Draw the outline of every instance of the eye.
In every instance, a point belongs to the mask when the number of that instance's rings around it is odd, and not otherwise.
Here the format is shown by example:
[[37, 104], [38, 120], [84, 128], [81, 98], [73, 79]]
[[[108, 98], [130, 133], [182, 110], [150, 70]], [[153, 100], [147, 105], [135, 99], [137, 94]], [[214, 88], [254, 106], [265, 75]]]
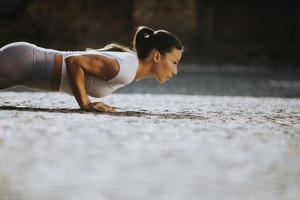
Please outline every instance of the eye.
[[178, 64], [175, 60], [175, 62], [172, 63], [176, 65]]

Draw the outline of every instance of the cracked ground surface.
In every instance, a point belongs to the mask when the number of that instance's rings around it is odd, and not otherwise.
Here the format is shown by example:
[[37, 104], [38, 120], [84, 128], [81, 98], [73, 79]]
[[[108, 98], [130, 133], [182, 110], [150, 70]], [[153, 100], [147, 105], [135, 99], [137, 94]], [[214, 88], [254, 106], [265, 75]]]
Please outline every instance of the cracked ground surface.
[[0, 200], [70, 199], [74, 200], [89, 199], [93, 200], [156, 199], [165, 200], [174, 199], [183, 200], [210, 199], [295, 199], [300, 196], [300, 100], [296, 98], [268, 98], [217, 96], [140, 94], [116, 94], [100, 99], [92, 98], [118, 107], [117, 113], [92, 113], [79, 110], [74, 98], [70, 96], [57, 93], [1, 92], [0, 99]]

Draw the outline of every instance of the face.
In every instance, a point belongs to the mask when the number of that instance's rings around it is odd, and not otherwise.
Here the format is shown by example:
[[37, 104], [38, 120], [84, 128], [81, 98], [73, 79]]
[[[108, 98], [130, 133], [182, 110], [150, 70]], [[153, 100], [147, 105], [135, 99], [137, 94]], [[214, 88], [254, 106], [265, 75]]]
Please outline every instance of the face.
[[179, 50], [175, 48], [174, 48], [168, 53], [166, 53], [163, 57], [158, 51], [154, 53], [154, 59], [153, 72], [155, 77], [160, 83], [164, 83], [175, 75], [177, 74], [177, 66], [181, 58], [182, 54], [181, 50]]

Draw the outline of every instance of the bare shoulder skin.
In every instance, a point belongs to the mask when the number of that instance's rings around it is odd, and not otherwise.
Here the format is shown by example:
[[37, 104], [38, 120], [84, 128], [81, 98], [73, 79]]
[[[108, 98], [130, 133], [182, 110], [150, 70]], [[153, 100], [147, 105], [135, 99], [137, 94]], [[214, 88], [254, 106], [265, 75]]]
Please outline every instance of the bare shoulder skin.
[[105, 104], [101, 102], [90, 102], [86, 91], [85, 82], [85, 75], [89, 75], [105, 81], [112, 79], [119, 71], [120, 67], [116, 60], [112, 58], [100, 55], [90, 54], [71, 56], [65, 59], [68, 76], [73, 93], [79, 105], [82, 109], [92, 111], [90, 110], [109, 112], [115, 112], [115, 107]]

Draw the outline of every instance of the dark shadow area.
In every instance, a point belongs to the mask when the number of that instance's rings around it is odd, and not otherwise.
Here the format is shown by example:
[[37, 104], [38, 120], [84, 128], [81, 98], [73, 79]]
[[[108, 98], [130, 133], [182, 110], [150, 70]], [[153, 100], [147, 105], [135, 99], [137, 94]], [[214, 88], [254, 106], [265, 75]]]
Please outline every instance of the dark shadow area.
[[[99, 48], [111, 42], [118, 42], [127, 46], [131, 46], [132, 35], [136, 26], [145, 25], [157, 30], [164, 29], [174, 33], [182, 40], [185, 50], [178, 68], [178, 75], [164, 85], [161, 85], [154, 80], [144, 80], [140, 82], [131, 84], [115, 92], [118, 93], [184, 94], [203, 95], [217, 95], [265, 97], [285, 97], [289, 98], [300, 97], [300, 33], [300, 9], [296, 1], [289, 0], [277, 2], [269, 0], [264, 1], [254, 0], [239, 1], [235, 0], [222, 1], [218, 0], [159, 1], [155, 0], [141, 1], [126, 0], [122, 1], [110, 0], [66, 0], [62, 5], [59, 1], [51, 0], [0, 0], [0, 47], [11, 42], [20, 41], [27, 41], [42, 47], [60, 50], [83, 50], [87, 48]], [[192, 72], [184, 67], [188, 65], [194, 65]]]
[[187, 113], [161, 113], [163, 114], [155, 113], [151, 113], [151, 111], [118, 111], [114, 113], [99, 112], [91, 111], [85, 111], [78, 109], [58, 108], [42, 108], [26, 107], [6, 106], [0, 106], [0, 112], [3, 111], [15, 111], [34, 112], [38, 112], [59, 113], [66, 113], [71, 114], [69, 113], [85, 114], [106, 115], [121, 117], [157, 117], [163, 119], [184, 119], [201, 120], [206, 119], [206, 118], [202, 116], [194, 115]]
[[165, 1], [160, 2], [156, 0], [141, 1], [125, 0], [121, 1], [113, 0], [65, 0], [63, 4], [56, 0], [0, 0], [0, 46], [16, 41], [26, 41], [34, 43], [39, 46], [61, 50], [82, 50], [88, 47], [99, 48], [110, 42], [119, 42], [130, 47], [133, 30], [136, 26], [145, 25], [156, 29], [163, 29], [173, 32], [182, 40], [186, 51], [183, 62], [190, 63], [222, 65], [220, 64], [249, 64], [253, 65], [260, 64], [264, 65], [271, 64], [289, 64], [299, 69], [300, 60], [298, 55], [300, 46], [299, 31], [300, 20], [299, 7], [296, 1], [247, 0], [243, 1], [233, 0], [224, 1], [216, 0], [205, 0]]

